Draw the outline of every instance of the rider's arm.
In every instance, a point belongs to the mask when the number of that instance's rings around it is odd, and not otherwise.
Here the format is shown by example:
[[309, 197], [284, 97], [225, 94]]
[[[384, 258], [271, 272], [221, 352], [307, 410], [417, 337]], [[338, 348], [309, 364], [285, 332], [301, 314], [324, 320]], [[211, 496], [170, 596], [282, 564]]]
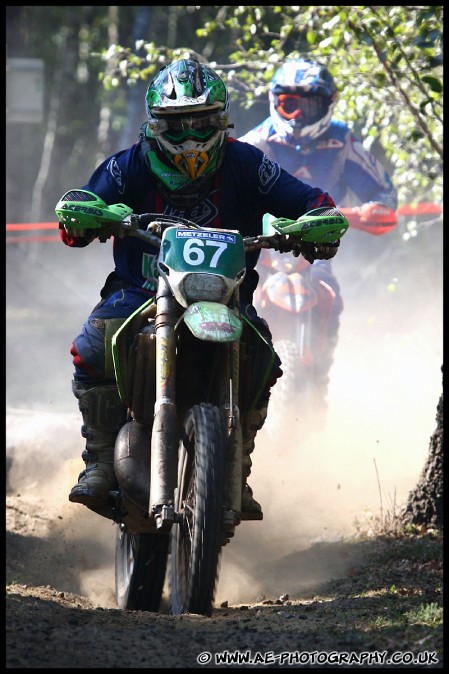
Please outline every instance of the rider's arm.
[[398, 202], [396, 190], [388, 173], [378, 159], [370, 152], [365, 149], [362, 144], [349, 130], [346, 137], [346, 145], [343, 151], [345, 158], [343, 166], [344, 183], [349, 191], [354, 195], [360, 205], [351, 207], [347, 215], [350, 227], [355, 228], [376, 236], [384, 234], [397, 226], [396, 210]]
[[347, 138], [347, 145], [345, 149], [344, 179], [347, 186], [356, 196], [361, 204], [375, 202], [396, 210], [398, 203], [397, 193], [390, 176], [379, 160], [370, 152], [364, 148], [362, 143], [350, 133]]
[[[125, 193], [125, 181], [123, 177], [123, 173], [127, 173], [128, 167], [128, 162], [131, 161], [134, 148], [129, 151], [122, 151], [108, 158], [97, 167], [86, 185], [81, 188], [92, 192], [109, 204], [123, 202]], [[112, 234], [104, 228], [93, 230], [85, 230], [81, 235], [75, 230], [60, 222], [60, 237], [64, 244], [70, 247], [86, 247], [93, 239], [98, 237], [102, 241], [106, 241]]]

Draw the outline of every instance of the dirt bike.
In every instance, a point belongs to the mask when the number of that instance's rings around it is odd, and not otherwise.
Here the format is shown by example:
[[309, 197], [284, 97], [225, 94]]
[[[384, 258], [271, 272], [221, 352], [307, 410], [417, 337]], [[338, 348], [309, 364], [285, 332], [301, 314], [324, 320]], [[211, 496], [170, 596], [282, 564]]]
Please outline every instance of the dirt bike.
[[[326, 385], [322, 384], [322, 364], [327, 358], [328, 327], [336, 298], [335, 290], [323, 280], [312, 276], [312, 266], [301, 257], [279, 256], [271, 249], [261, 250], [257, 268], [261, 280], [255, 294], [254, 305], [259, 313], [267, 318], [273, 337], [273, 345], [281, 360], [284, 373], [277, 383], [273, 391], [270, 404], [270, 412], [265, 427], [271, 438], [275, 439], [283, 429], [286, 410], [290, 408], [295, 417], [301, 416], [302, 430], [321, 428], [325, 414]], [[357, 207], [339, 209], [349, 222], [349, 226], [376, 235], [383, 234], [395, 227], [397, 222], [395, 212], [380, 204], [374, 203], [363, 208]], [[273, 233], [271, 214], [265, 214], [263, 221], [263, 231], [265, 235]]]
[[115, 586], [118, 608], [156, 611], [160, 609], [168, 561], [171, 612], [211, 615], [222, 547], [228, 543], [246, 514], [242, 512], [242, 417], [256, 405], [274, 361], [274, 349], [240, 311], [239, 290], [246, 272], [245, 254], [263, 249], [291, 251], [298, 256], [308, 245], [339, 240], [349, 225], [338, 209], [317, 209], [294, 221], [280, 218], [271, 222], [275, 232], [270, 236], [244, 237], [236, 230], [201, 227], [187, 219], [151, 213], [136, 215], [124, 204], [107, 205], [91, 192], [74, 189], [62, 197], [55, 210], [60, 222], [82, 235], [87, 229], [98, 229], [100, 242], [112, 234], [116, 237], [137, 237], [159, 249], [157, 293], [114, 330], [109, 341], [118, 390], [129, 416], [116, 439], [114, 465], [119, 488], [111, 493], [109, 506], [94, 510], [118, 524], [115, 558]]

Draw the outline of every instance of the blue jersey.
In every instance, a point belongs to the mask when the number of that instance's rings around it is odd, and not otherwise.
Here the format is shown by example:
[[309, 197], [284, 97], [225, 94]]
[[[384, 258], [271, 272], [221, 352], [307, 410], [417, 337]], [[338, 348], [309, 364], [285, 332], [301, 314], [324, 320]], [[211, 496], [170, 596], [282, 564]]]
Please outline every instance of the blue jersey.
[[[227, 138], [227, 146], [221, 166], [212, 181], [210, 193], [196, 206], [188, 210], [178, 210], [165, 201], [155, 177], [150, 171], [139, 143], [108, 158], [95, 170], [87, 184], [82, 187], [101, 197], [107, 204], [124, 203], [138, 214], [151, 212], [186, 217], [199, 225], [239, 230], [243, 236], [255, 236], [262, 233], [262, 216], [268, 211], [276, 217], [297, 218], [313, 208], [335, 204], [330, 195], [316, 187], [312, 187], [292, 176], [258, 149], [248, 144]], [[121, 279], [135, 287], [155, 293], [157, 282], [157, 249], [139, 239], [132, 237], [115, 238], [113, 244], [113, 251], [116, 273]], [[247, 284], [254, 283], [254, 277], [249, 273], [256, 265], [259, 252], [247, 255]], [[70, 246], [87, 246], [88, 240], [69, 236], [61, 229], [63, 242]]]
[[310, 140], [303, 146], [290, 144], [276, 132], [269, 117], [239, 140], [250, 143], [262, 150], [271, 160], [277, 162], [287, 171], [309, 185], [317, 185], [331, 193], [336, 205], [342, 207], [355, 206], [372, 201], [380, 202], [394, 210], [397, 208], [397, 194], [389, 175], [373, 154], [365, 150], [362, 144], [352, 133], [347, 125], [337, 120], [332, 121], [327, 131], [314, 140]]

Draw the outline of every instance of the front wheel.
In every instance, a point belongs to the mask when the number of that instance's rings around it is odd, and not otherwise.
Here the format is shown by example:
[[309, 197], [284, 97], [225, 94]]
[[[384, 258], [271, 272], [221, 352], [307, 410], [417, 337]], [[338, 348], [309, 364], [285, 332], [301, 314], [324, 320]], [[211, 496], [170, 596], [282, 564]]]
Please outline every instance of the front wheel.
[[178, 484], [175, 495], [175, 508], [180, 518], [171, 531], [171, 609], [173, 614], [192, 613], [211, 616], [219, 567], [222, 540], [223, 498], [225, 467], [224, 457], [225, 445], [225, 435], [219, 410], [212, 405], [203, 403], [195, 406], [188, 412], [185, 418], [180, 446], [178, 470]]
[[117, 534], [115, 556], [115, 584], [117, 605], [121, 609], [150, 611], [157, 612], [160, 608], [165, 578], [169, 545], [169, 534], [131, 534], [124, 524], [119, 524]]

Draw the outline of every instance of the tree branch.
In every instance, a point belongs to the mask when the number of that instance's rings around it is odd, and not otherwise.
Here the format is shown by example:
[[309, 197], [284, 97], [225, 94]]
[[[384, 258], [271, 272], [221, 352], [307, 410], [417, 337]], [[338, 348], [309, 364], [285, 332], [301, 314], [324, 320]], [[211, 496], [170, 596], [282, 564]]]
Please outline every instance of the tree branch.
[[[382, 58], [382, 56], [380, 48], [373, 36], [363, 28], [362, 30], [369, 35], [372, 45], [380, 63], [386, 72], [391, 83], [401, 95], [412, 114], [416, 118], [417, 122], [425, 134], [433, 148], [443, 160], [443, 148], [433, 137], [426, 123], [418, 109], [414, 105], [405, 91], [401, 86], [386, 59]], [[361, 30], [349, 19], [348, 24], [356, 34]]]

